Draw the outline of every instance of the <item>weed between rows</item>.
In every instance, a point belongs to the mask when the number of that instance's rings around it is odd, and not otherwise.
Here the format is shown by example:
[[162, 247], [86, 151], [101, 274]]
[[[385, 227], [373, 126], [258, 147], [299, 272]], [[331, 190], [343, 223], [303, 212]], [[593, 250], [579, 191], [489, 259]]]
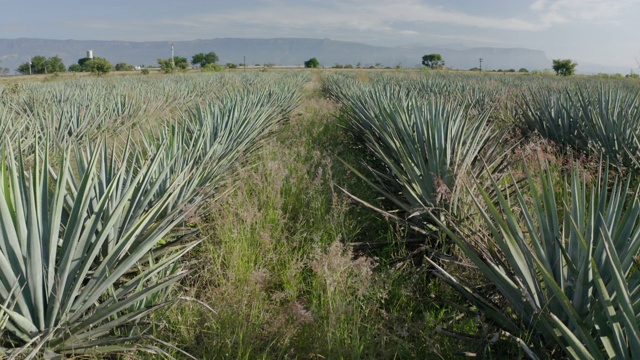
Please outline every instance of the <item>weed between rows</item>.
[[[464, 333], [481, 331], [481, 321], [447, 304], [460, 301], [448, 287], [429, 277], [425, 270], [404, 261], [407, 254], [400, 244], [405, 234], [403, 229], [352, 202], [336, 185], [372, 202], [380, 201], [367, 185], [340, 162], [340, 158], [355, 163], [363, 155], [361, 150], [354, 148], [336, 118], [337, 106], [322, 97], [315, 79], [306, 89], [305, 100], [287, 124], [282, 125], [276, 137], [247, 159], [253, 165], [237, 171], [227, 182], [228, 192], [221, 200], [210, 203], [191, 225], [199, 227], [206, 239], [190, 257], [198, 267], [179, 290], [179, 295], [192, 297], [210, 305], [215, 313], [194, 302], [183, 302], [155, 317], [155, 335], [198, 358], [206, 359], [221, 358], [253, 359], [258, 358], [346, 359], [371, 358], [448, 358], [462, 351], [475, 352], [477, 344], [445, 335], [443, 330]], [[350, 243], [381, 242], [387, 245], [366, 253], [353, 250]]]

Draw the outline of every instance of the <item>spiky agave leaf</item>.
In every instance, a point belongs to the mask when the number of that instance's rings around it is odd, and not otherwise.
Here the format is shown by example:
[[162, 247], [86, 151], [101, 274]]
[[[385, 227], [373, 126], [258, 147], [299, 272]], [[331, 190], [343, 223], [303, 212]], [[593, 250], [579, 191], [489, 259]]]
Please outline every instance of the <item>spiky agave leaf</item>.
[[584, 131], [590, 141], [593, 150], [603, 154], [615, 165], [629, 167], [633, 165], [634, 159], [640, 150], [633, 139], [639, 134], [640, 116], [640, 99], [636, 91], [630, 91], [620, 88], [614, 88], [607, 86], [602, 86], [590, 93], [581, 89], [577, 93], [577, 104], [581, 109], [584, 119]]
[[[222, 176], [242, 155], [256, 147], [264, 136], [296, 106], [300, 96], [290, 91], [301, 87], [303, 77], [294, 78], [286, 93], [279, 90], [265, 90], [267, 81], [249, 86], [246, 82], [230, 76], [229, 94], [220, 98], [219, 106], [203, 107], [201, 119], [190, 118], [154, 138], [144, 135], [142, 149], [129, 140], [120, 150], [105, 143], [64, 146], [59, 166], [53, 167], [46, 151], [43, 159], [36, 157], [33, 168], [27, 169], [21, 156], [16, 161], [9, 148], [3, 166], [0, 200], [0, 269], [0, 300], [7, 301], [1, 312], [7, 319], [2, 341], [11, 353], [78, 354], [129, 349], [141, 346], [128, 341], [142, 338], [143, 330], [135, 331], [130, 327], [150, 312], [164, 305], [166, 289], [187, 274], [175, 262], [196, 243], [157, 245], [178, 222], [209, 193], [202, 193], [203, 187], [214, 189]], [[175, 101], [193, 101], [193, 82], [176, 78], [190, 95]], [[42, 103], [33, 98], [26, 110], [42, 108]], [[206, 81], [199, 85], [203, 93], [211, 88], [211, 83]], [[69, 138], [63, 141], [56, 138], [56, 147], [71, 143]], [[170, 86], [160, 92], [170, 93], [176, 90]], [[128, 332], [128, 338], [116, 336]], [[98, 132], [89, 131], [93, 139]], [[8, 289], [21, 289], [12, 294]], [[252, 93], [256, 97], [243, 99]], [[123, 108], [120, 116], [129, 111]]]
[[441, 227], [486, 278], [492, 282], [517, 318], [508, 322], [498, 305], [469, 287], [464, 287], [450, 274], [439, 267], [440, 275], [481, 309], [485, 315], [507, 330], [532, 334], [530, 345], [538, 352], [550, 344], [560, 347], [567, 355], [577, 359], [635, 358], [640, 356], [640, 333], [638, 329], [640, 302], [638, 291], [640, 276], [634, 260], [640, 249], [640, 203], [637, 197], [638, 191], [629, 188], [629, 183], [616, 180], [609, 182], [607, 173], [601, 174], [596, 184], [590, 187], [577, 169], [573, 170], [568, 183], [558, 191], [554, 185], [551, 170], [544, 168], [538, 182], [527, 168], [529, 189], [522, 189], [513, 179], [514, 197], [507, 197], [500, 193], [498, 184], [493, 184], [498, 195], [495, 201], [482, 188], [473, 198], [491, 236], [482, 240], [495, 247], [495, 252], [481, 253], [470, 240], [474, 235], [462, 225], [455, 227]]
[[530, 87], [526, 93], [521, 96], [518, 102], [520, 119], [525, 130], [529, 132], [534, 132], [545, 138], [554, 142], [564, 149], [571, 148], [584, 152], [588, 147], [588, 141], [582, 121], [582, 110], [576, 103], [576, 96], [565, 88], [557, 89]]
[[[158, 165], [152, 160], [142, 163], [139, 174], [121, 196], [114, 197], [123, 177], [129, 175], [123, 167], [115, 173], [101, 197], [93, 191], [100, 185], [99, 152], [93, 154], [77, 187], [72, 193], [70, 183], [70, 153], [66, 152], [60, 162], [58, 175], [54, 180], [50, 175], [50, 157], [36, 158], [32, 170], [26, 171], [20, 154], [16, 161], [9, 148], [0, 178], [0, 292], [2, 303], [12, 304], [12, 308], [2, 307], [7, 317], [3, 342], [11, 341], [15, 344], [29, 344], [32, 350], [45, 349], [59, 353], [73, 353], [75, 349], [93, 341], [104, 340], [111, 343], [120, 341], [113, 334], [113, 330], [125, 326], [145, 314], [158, 304], [135, 308], [140, 301], [170, 286], [186, 275], [184, 270], [160, 280], [153, 277], [159, 272], [170, 266], [194, 245], [161, 254], [151, 266], [140, 268], [139, 264], [150, 254], [157, 244], [184, 215], [180, 210], [164, 214], [164, 210], [175, 194], [170, 192], [146, 209], [138, 218], [132, 219], [128, 211], [132, 199], [140, 197], [146, 169]], [[105, 242], [116, 232], [117, 240], [107, 255], [100, 252]], [[123, 217], [129, 225], [122, 230]]]
[[633, 167], [637, 161], [637, 155], [640, 149], [634, 140], [640, 128], [640, 98], [637, 94], [637, 90], [611, 86], [587, 84], [587, 86], [576, 88], [547, 89], [531, 88], [528, 94], [521, 96], [518, 103], [521, 122], [526, 131], [536, 132], [545, 138], [551, 140], [566, 150], [570, 148], [580, 153], [600, 155], [608, 159], [612, 165], [628, 167]]
[[480, 111], [465, 99], [451, 100], [437, 95], [424, 98], [391, 84], [372, 87], [348, 85], [351, 90], [337, 91], [341, 95], [349, 121], [349, 127], [384, 167], [370, 169], [376, 180], [378, 189], [407, 213], [423, 212], [440, 206], [456, 214], [461, 203], [460, 199], [462, 179], [479, 175], [487, 163], [494, 168], [503, 152], [496, 151], [501, 133], [495, 131], [489, 121], [490, 109]]

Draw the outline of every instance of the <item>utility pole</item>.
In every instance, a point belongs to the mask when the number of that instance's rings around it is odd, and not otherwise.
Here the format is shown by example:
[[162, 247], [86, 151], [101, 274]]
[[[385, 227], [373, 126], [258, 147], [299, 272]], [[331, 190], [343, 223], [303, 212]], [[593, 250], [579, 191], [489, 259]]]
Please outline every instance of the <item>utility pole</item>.
[[482, 64], [483, 58], [479, 58], [479, 67], [481, 73], [482, 70]]
[[175, 69], [174, 52], [174, 45], [172, 42], [171, 47], [171, 56], [172, 68]]

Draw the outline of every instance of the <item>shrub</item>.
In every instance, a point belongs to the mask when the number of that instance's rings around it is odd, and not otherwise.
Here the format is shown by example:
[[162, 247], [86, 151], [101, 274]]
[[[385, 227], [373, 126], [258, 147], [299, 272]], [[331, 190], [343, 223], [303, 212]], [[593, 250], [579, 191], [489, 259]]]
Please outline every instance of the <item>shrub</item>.
[[304, 62], [305, 69], [306, 68], [318, 68], [320, 65], [319, 61], [314, 57]]

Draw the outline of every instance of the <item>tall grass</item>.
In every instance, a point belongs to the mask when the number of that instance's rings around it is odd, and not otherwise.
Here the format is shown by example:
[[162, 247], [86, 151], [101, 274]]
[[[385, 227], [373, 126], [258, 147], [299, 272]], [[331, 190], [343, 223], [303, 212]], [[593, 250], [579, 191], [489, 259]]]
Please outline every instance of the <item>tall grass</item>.
[[[185, 285], [183, 294], [213, 305], [214, 314], [193, 303], [184, 303], [172, 308], [167, 315], [156, 317], [156, 335], [186, 350], [198, 358], [272, 358], [295, 357], [355, 358], [430, 357], [447, 356], [463, 346], [459, 343], [443, 336], [435, 330], [440, 322], [452, 321], [451, 328], [474, 327], [476, 323], [463, 315], [458, 321], [453, 318], [462, 315], [430, 295], [437, 294], [445, 299], [452, 295], [446, 289], [433, 284], [423, 287], [424, 276], [419, 269], [390, 263], [388, 255], [377, 259], [352, 248], [349, 244], [369, 241], [398, 242], [402, 234], [393, 226], [353, 203], [333, 183], [338, 183], [361, 195], [375, 197], [364, 182], [338, 160], [338, 156], [358, 158], [361, 154], [352, 148], [348, 136], [335, 121], [336, 106], [320, 98], [316, 83], [309, 89], [302, 107], [295, 110], [290, 122], [282, 124], [277, 136], [248, 158], [255, 164], [252, 168], [239, 169], [236, 176], [243, 181], [229, 183], [232, 190], [192, 224], [211, 237], [197, 248], [194, 256], [205, 265]], [[390, 246], [386, 251], [400, 252], [399, 247]]]

